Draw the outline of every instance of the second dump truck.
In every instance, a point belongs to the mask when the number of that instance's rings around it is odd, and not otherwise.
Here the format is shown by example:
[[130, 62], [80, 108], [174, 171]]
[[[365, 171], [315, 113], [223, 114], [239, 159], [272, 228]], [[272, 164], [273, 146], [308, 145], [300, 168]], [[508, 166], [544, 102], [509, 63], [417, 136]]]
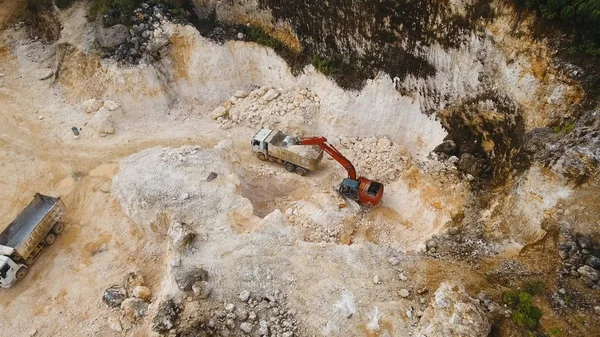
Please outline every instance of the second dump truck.
[[64, 226], [62, 220], [66, 207], [60, 198], [48, 196], [36, 193], [33, 199], [20, 213], [0, 234], [0, 287], [7, 288], [27, 275], [29, 267], [33, 262], [43, 247], [53, 244], [58, 234], [62, 233]]
[[295, 144], [297, 138], [287, 135], [280, 131], [263, 128], [258, 131], [251, 140], [252, 149], [257, 155], [259, 159], [264, 161], [269, 160], [278, 162], [284, 166], [289, 172], [295, 172], [300, 175], [304, 175], [311, 171], [315, 171], [323, 156], [323, 150], [317, 146], [299, 146]]

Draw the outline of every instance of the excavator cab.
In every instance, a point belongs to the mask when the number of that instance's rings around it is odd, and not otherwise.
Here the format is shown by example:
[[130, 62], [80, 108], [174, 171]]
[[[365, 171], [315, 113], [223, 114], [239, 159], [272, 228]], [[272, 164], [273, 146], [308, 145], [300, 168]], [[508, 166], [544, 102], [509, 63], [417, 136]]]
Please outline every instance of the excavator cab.
[[356, 180], [348, 178], [344, 178], [340, 186], [339, 191], [341, 195], [355, 201], [360, 204], [377, 205], [381, 200], [383, 193], [383, 186], [381, 183], [360, 177]]

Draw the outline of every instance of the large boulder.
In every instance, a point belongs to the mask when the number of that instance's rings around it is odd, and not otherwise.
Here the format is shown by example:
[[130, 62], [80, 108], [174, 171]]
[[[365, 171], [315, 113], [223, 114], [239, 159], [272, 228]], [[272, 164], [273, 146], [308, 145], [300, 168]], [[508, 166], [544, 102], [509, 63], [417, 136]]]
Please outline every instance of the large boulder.
[[127, 292], [122, 286], [118, 285], [112, 285], [104, 291], [103, 297], [103, 301], [109, 306], [113, 308], [118, 308], [127, 297]]
[[184, 291], [191, 291], [194, 283], [202, 281], [207, 281], [208, 277], [207, 271], [201, 268], [194, 267], [189, 269], [179, 268], [175, 273], [175, 280], [179, 288]]
[[116, 49], [120, 45], [126, 42], [130, 35], [129, 29], [126, 26], [119, 24], [106, 28], [105, 29], [103, 21], [100, 15], [96, 21], [96, 40], [100, 47], [108, 49]]
[[140, 319], [145, 316], [148, 310], [148, 304], [144, 301], [140, 299], [136, 298], [126, 298], [121, 304], [121, 308], [123, 311], [124, 316], [133, 321]]
[[470, 297], [466, 292], [464, 287], [460, 284], [442, 283], [432, 299], [431, 304], [425, 311], [417, 327], [415, 336], [420, 337], [433, 337], [437, 336], [452, 337], [475, 337], [488, 336], [491, 330], [491, 323], [487, 313], [477, 300]]
[[433, 151], [437, 153], [442, 153], [446, 154], [450, 156], [456, 154], [457, 148], [456, 143], [452, 140], [446, 140], [436, 147]]
[[159, 333], [165, 333], [170, 331], [177, 323], [177, 321], [182, 310], [180, 305], [172, 299], [169, 299], [160, 303], [158, 310], [152, 321], [152, 330]]

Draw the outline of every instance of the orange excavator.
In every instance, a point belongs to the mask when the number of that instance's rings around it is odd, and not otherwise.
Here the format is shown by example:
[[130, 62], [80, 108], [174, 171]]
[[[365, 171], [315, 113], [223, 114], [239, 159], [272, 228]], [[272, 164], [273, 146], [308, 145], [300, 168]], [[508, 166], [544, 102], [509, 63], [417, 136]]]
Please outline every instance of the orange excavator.
[[344, 178], [339, 188], [340, 194], [361, 204], [376, 205], [381, 201], [384, 189], [383, 184], [363, 177], [357, 177], [356, 171], [352, 163], [345, 157], [332, 145], [328, 143], [326, 137], [307, 137], [296, 140], [298, 145], [317, 145], [345, 168], [348, 173], [348, 178]]

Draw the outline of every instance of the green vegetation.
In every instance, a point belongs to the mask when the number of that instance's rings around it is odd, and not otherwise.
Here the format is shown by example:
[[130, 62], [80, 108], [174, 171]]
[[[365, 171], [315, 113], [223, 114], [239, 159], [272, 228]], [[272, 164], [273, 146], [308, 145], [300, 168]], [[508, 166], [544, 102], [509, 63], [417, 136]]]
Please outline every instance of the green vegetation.
[[548, 332], [549, 336], [554, 337], [558, 337], [562, 335], [562, 330], [558, 328], [554, 327], [553, 328], [549, 328], [547, 332]]
[[542, 313], [540, 309], [532, 304], [533, 295], [523, 291], [512, 290], [504, 294], [504, 301], [513, 311], [513, 321], [519, 325], [531, 329], [536, 328], [542, 315]]
[[73, 4], [75, 0], [55, 0], [55, 2], [56, 6], [60, 9], [65, 9], [69, 7]]
[[316, 70], [328, 76], [330, 75], [345, 74], [350, 73], [352, 70], [351, 66], [339, 60], [331, 60], [325, 59], [317, 55], [313, 55], [311, 60], [311, 64], [315, 67]]
[[540, 294], [544, 291], [544, 285], [538, 281], [536, 281], [523, 283], [522, 290], [511, 290], [505, 293], [503, 297], [504, 301], [513, 311], [513, 321], [519, 325], [531, 330], [535, 329], [538, 325], [539, 321], [542, 316], [542, 313], [540, 309], [532, 304], [533, 297]]
[[52, 6], [52, 0], [27, 0], [27, 10], [33, 13], [36, 13], [43, 10], [50, 9]]
[[571, 121], [567, 121], [557, 126], [553, 127], [553, 131], [556, 133], [568, 134], [569, 133], [574, 130], [575, 127], [573, 122]]
[[[88, 20], [94, 21], [96, 17], [99, 14], [103, 15], [109, 13], [111, 11], [119, 14], [117, 18], [113, 18], [114, 22], [107, 22], [106, 25], [111, 25], [119, 23], [129, 24], [129, 17], [133, 12], [137, 8], [141, 6], [142, 0], [93, 0], [92, 4], [88, 13]], [[70, 1], [68, 0], [61, 0], [64, 1]]]
[[520, 2], [525, 8], [534, 10], [540, 14], [542, 18], [563, 26], [568, 32], [572, 33], [574, 40], [573, 51], [581, 51], [596, 57], [600, 57], [600, 0], [520, 0]]
[[282, 46], [281, 42], [264, 31], [261, 27], [255, 26], [251, 26], [247, 31], [247, 35], [250, 40], [262, 45], [276, 49]]

